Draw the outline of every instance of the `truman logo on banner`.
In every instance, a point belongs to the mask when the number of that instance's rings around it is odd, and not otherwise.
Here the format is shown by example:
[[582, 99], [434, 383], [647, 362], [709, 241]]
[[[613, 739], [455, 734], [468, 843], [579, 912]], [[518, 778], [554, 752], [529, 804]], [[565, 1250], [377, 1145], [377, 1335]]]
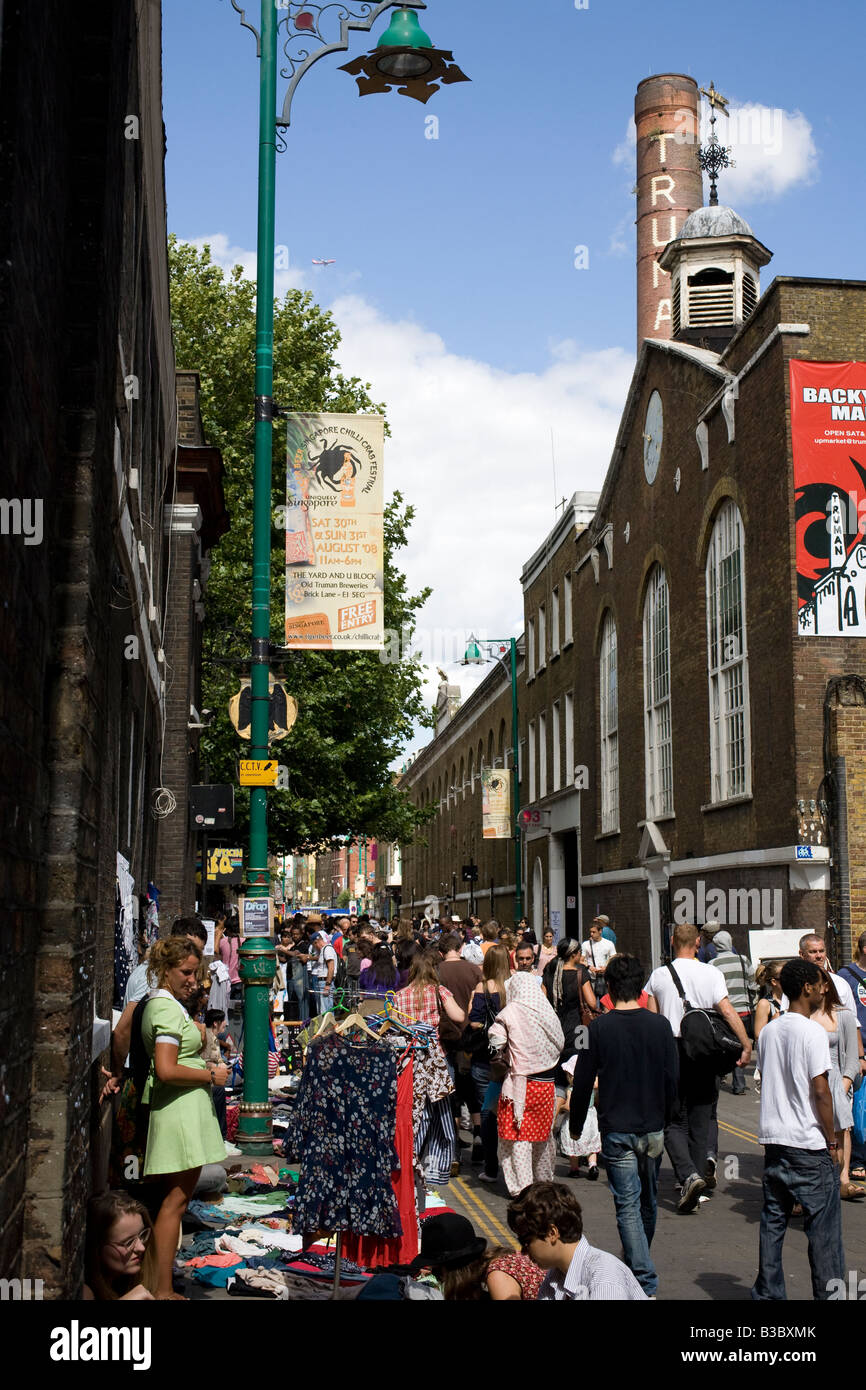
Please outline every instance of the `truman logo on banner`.
[[511, 770], [485, 768], [482, 772], [482, 838], [487, 839], [510, 839], [513, 833], [511, 825]]
[[866, 363], [820, 363], [790, 361], [793, 473], [795, 500], [799, 635], [838, 636], [866, 636]]
[[384, 420], [378, 416], [331, 414], [289, 416], [287, 433], [286, 554], [286, 647], [298, 649], [369, 650], [384, 648], [383, 497], [383, 470]]

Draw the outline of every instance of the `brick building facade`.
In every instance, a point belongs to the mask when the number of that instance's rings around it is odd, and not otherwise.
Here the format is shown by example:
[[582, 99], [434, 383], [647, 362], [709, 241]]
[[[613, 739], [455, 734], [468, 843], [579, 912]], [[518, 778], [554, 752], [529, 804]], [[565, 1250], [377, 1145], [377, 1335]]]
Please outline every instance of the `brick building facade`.
[[[780, 276], [759, 299], [759, 275], [771, 255], [733, 210], [708, 206], [692, 215], [659, 257], [671, 279], [672, 339], [644, 339], [600, 496], [576, 496], [522, 571], [526, 661], [519, 678], [522, 806], [534, 812], [523, 838], [525, 910], [536, 933], [548, 922], [560, 933], [581, 937], [593, 915], [605, 911], [615, 922], [620, 946], [655, 964], [663, 958], [672, 921], [718, 921], [730, 927], [737, 949], [749, 949], [751, 932], [772, 929], [825, 934], [837, 964], [851, 957], [852, 941], [866, 925], [866, 650], [860, 637], [807, 635], [799, 618], [789, 363], [861, 363], [866, 355], [866, 283]], [[426, 843], [404, 849], [404, 900], [420, 907], [429, 893], [448, 899], [470, 827], [481, 824], [470, 762], [492, 737], [489, 705], [498, 697], [500, 723], [507, 719], [505, 679], [495, 672], [416, 759], [404, 778], [421, 803], [439, 806]], [[507, 918], [514, 901], [506, 897], [496, 915]], [[463, 916], [468, 895], [455, 896]]]
[[[161, 97], [161, 12], [159, 0], [47, 0], [38, 6], [8, 5], [0, 11], [3, 75], [0, 91], [0, 320], [0, 429], [4, 442], [0, 587], [4, 596], [0, 626], [0, 881], [4, 902], [0, 967], [0, 1276], [42, 1278], [46, 1298], [73, 1297], [81, 1287], [86, 1200], [105, 1180], [111, 1111], [97, 1099], [115, 989], [115, 903], [121, 861], [137, 895], [157, 878], [157, 822], [150, 813], [160, 774], [167, 680], [192, 666], [184, 635], [167, 624], [193, 575], [164, 520], [165, 504], [186, 505], [186, 480], [175, 472], [176, 394], [168, 293]], [[187, 751], [187, 703], [181, 745]]]
[[[420, 807], [436, 806], [438, 813], [411, 845], [402, 846], [401, 913], [405, 916], [422, 914], [432, 898], [442, 911], [465, 917], [472, 906], [480, 917], [498, 916], [510, 921], [514, 911], [515, 877], [513, 839], [485, 840], [482, 835], [482, 772], [488, 768], [513, 768], [510, 669], [497, 659], [485, 679], [461, 705], [437, 724], [437, 737], [420, 752], [400, 779]], [[463, 883], [462, 867], [472, 864], [477, 867], [477, 883]], [[518, 648], [517, 687], [523, 688], [524, 652]]]

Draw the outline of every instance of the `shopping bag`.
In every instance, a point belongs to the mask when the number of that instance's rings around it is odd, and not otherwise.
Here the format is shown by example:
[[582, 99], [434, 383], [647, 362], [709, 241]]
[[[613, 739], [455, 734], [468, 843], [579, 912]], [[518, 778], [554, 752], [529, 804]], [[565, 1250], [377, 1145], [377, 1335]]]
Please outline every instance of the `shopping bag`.
[[859, 1144], [863, 1145], [866, 1141], [866, 1084], [861, 1084], [853, 1098], [853, 1131]]

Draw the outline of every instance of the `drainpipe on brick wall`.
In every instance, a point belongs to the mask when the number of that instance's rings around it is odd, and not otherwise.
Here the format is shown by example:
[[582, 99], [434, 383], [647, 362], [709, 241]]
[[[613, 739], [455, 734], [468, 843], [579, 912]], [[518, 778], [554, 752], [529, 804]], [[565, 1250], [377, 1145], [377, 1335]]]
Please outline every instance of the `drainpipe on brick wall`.
[[851, 917], [847, 801], [847, 773], [845, 756], [838, 756], [833, 761], [833, 775], [835, 807], [834, 818], [837, 842], [833, 847], [833, 858], [837, 868], [838, 884], [836, 897], [838, 914], [837, 927], [844, 958], [839, 963], [845, 963], [850, 957], [851, 937]]

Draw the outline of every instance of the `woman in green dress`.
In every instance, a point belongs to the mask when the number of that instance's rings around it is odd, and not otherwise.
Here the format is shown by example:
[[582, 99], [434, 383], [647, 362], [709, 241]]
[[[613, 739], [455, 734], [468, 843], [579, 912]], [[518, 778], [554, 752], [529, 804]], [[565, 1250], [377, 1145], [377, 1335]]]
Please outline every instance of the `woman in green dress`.
[[227, 1083], [228, 1069], [224, 1064], [206, 1064], [201, 1055], [202, 1033], [183, 1005], [196, 988], [202, 953], [187, 938], [169, 937], [153, 945], [149, 960], [159, 988], [151, 993], [142, 1020], [142, 1041], [152, 1061], [141, 1102], [150, 1107], [144, 1177], [159, 1176], [164, 1184], [164, 1197], [153, 1227], [158, 1274], [157, 1299], [173, 1299], [172, 1274], [182, 1218], [204, 1164], [222, 1162], [226, 1153], [209, 1088]]

